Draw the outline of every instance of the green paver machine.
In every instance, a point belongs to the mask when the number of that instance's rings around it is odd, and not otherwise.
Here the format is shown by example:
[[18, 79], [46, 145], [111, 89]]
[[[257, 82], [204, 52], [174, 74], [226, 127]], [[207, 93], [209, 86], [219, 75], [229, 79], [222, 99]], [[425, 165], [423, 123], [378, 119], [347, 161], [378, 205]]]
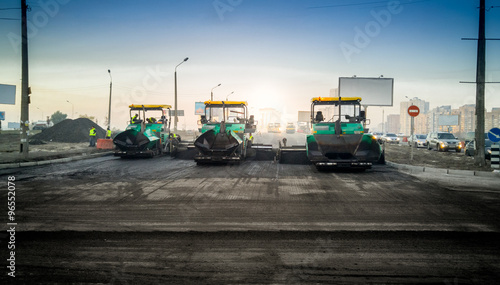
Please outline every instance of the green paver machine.
[[256, 128], [253, 116], [248, 115], [247, 103], [243, 101], [205, 101], [205, 115], [201, 115], [201, 124], [202, 122], [201, 135], [193, 142], [199, 152], [194, 159], [198, 164], [220, 162], [237, 162], [241, 161], [246, 157], [248, 148], [251, 143], [251, 135], [255, 132]]
[[381, 147], [375, 138], [370, 134], [365, 134], [365, 126], [366, 122], [365, 111], [361, 110], [361, 98], [357, 97], [317, 97], [311, 99], [311, 121], [312, 125], [311, 134], [307, 135], [305, 148], [291, 147], [284, 147], [280, 148], [278, 155], [280, 162], [285, 163], [291, 159], [286, 156], [296, 155], [304, 152], [310, 162], [314, 164], [318, 169], [341, 168], [349, 168], [366, 169], [371, 168], [373, 163], [383, 160], [383, 155]]
[[172, 152], [175, 148], [176, 142], [181, 139], [176, 135], [170, 133], [170, 105], [140, 105], [134, 104], [129, 106], [130, 112], [130, 122], [125, 131], [117, 134], [113, 141], [117, 148], [114, 155], [124, 157], [138, 157], [136, 156], [152, 157], [159, 154]]

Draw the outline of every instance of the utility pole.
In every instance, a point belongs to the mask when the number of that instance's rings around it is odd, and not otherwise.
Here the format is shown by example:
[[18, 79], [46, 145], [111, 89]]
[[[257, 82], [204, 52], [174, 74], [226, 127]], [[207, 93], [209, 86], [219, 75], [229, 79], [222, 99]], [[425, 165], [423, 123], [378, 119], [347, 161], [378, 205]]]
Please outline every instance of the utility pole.
[[485, 41], [486, 43], [485, 34], [485, 0], [480, 0], [479, 17], [479, 25], [477, 55], [476, 87], [476, 117], [475, 144], [476, 148], [475, 155], [475, 164], [481, 166], [485, 166], [485, 155], [484, 151], [485, 145], [485, 139], [484, 135], [485, 129], [485, 116], [484, 112], [485, 106]]
[[26, 0], [21, 0], [22, 22], [21, 32], [22, 34], [22, 66], [21, 101], [21, 126], [20, 149], [20, 153], [24, 159], [28, 158], [29, 150], [28, 136], [29, 132], [29, 94], [28, 71], [28, 50], [27, 27], [27, 7]]

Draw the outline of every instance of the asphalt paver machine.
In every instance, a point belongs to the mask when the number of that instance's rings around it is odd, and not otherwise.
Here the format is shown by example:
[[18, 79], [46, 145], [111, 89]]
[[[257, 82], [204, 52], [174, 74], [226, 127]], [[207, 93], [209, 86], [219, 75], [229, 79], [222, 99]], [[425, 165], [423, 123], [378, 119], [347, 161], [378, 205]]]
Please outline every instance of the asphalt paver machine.
[[362, 99], [358, 97], [316, 97], [311, 99], [311, 133], [307, 135], [305, 147], [281, 147], [278, 152], [278, 158], [281, 163], [287, 163], [291, 161], [297, 161], [297, 156], [304, 156], [319, 169], [346, 168], [353, 168], [362, 170], [371, 168], [373, 163], [383, 161], [384, 157], [381, 146], [374, 137], [370, 134], [365, 133], [366, 119], [364, 110], [362, 110], [361, 101]]
[[201, 117], [201, 135], [195, 140], [194, 144], [199, 153], [193, 158], [198, 164], [230, 162], [239, 162], [245, 159], [253, 147], [252, 142], [256, 127], [253, 115], [249, 115], [247, 102], [243, 101], [205, 101], [205, 113]]
[[162, 154], [174, 152], [180, 140], [180, 137], [170, 132], [170, 125], [171, 119], [169, 110], [171, 109], [171, 105], [146, 105], [134, 104], [129, 106], [130, 111], [130, 123], [125, 130], [114, 137], [113, 142], [116, 146], [115, 155], [123, 157], [151, 157]]

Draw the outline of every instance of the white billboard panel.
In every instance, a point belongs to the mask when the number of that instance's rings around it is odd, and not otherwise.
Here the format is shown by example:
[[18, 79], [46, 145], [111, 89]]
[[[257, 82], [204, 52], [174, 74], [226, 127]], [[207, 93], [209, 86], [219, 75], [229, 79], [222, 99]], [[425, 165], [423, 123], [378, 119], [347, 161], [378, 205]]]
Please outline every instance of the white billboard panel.
[[374, 78], [352, 77], [339, 77], [339, 96], [344, 97], [361, 97], [362, 99], [361, 104], [365, 106], [393, 106], [393, 88], [394, 78]]
[[21, 127], [19, 122], [8, 122], [8, 128], [11, 129], [20, 129]]
[[459, 116], [457, 115], [440, 115], [438, 119], [438, 122], [439, 126], [454, 126], [459, 124]]
[[16, 86], [14, 85], [10, 85], [0, 84], [0, 104], [9, 104], [13, 105], [15, 104], [15, 100]]

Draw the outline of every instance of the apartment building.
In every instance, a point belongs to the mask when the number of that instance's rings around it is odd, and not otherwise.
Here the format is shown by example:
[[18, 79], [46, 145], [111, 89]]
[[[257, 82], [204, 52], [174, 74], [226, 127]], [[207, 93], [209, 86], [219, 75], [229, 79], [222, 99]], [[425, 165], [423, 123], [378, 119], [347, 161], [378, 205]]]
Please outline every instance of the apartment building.
[[409, 135], [411, 132], [411, 118], [407, 112], [409, 106], [416, 105], [420, 110], [420, 114], [414, 118], [414, 133], [419, 134], [423, 134], [427, 133], [427, 117], [426, 115], [429, 111], [429, 103], [416, 97], [408, 101], [400, 103], [400, 132]]

